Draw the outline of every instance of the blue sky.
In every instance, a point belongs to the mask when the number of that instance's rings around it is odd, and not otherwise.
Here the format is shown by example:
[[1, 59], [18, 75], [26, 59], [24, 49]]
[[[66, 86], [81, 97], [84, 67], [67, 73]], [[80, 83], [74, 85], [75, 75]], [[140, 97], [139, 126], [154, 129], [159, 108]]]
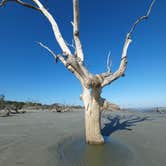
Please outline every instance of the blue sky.
[[[35, 43], [35, 41], [40, 41], [46, 44], [57, 53], [62, 52], [54, 38], [51, 27], [46, 19], [40, 13], [23, 7], [12, 2], [7, 4], [4, 8], [0, 8], [0, 48], [1, 52], [0, 57], [0, 93], [5, 94], [7, 99], [13, 100], [30, 101], [34, 101], [46, 103], [51, 103], [58, 102], [70, 104], [81, 104], [79, 97], [81, 90], [81, 86], [74, 76], [66, 70], [62, 64], [55, 64], [53, 57]], [[165, 49], [166, 45], [166, 21], [165, 23], [166, 14], [165, 9], [166, 1], [162, 0], [157, 0], [149, 19], [138, 26], [132, 38], [133, 41], [128, 52], [128, 65], [125, 77], [119, 79], [103, 90], [102, 96], [115, 103], [125, 107], [135, 107], [166, 106], [166, 53]], [[80, 33], [85, 55], [86, 63], [89, 70], [94, 73], [100, 73], [106, 70], [106, 60], [109, 49], [111, 52], [111, 57], [113, 62], [112, 67], [113, 72], [118, 68], [120, 60], [124, 39], [132, 24], [137, 18], [145, 13], [151, 0], [110, 0], [96, 1], [80, 0]], [[49, 7], [49, 11], [54, 15], [57, 22], [66, 41], [71, 42], [72, 38], [72, 27], [70, 23], [72, 20], [72, 0], [59, 0], [51, 1], [48, 0], [46, 5]]]

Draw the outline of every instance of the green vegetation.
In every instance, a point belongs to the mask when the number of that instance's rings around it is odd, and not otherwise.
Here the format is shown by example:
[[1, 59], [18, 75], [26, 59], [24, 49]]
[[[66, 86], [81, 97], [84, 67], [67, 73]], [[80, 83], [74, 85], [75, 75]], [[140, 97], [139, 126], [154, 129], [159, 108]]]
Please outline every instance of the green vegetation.
[[20, 113], [19, 110], [47, 110], [51, 111], [53, 110], [57, 112], [64, 112], [69, 111], [73, 109], [79, 109], [83, 108], [81, 106], [65, 105], [57, 103], [51, 104], [52, 105], [43, 104], [35, 102], [25, 102], [13, 101], [5, 100], [5, 95], [0, 95], [0, 110], [7, 110], [12, 113]]

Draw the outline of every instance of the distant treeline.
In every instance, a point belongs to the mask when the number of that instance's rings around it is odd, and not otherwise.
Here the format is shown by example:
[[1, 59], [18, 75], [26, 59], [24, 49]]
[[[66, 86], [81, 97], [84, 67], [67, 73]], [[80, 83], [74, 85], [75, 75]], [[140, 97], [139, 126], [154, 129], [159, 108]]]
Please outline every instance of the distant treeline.
[[24, 109], [35, 109], [50, 110], [54, 109], [58, 110], [56, 111], [61, 110], [65, 108], [71, 108], [78, 109], [82, 108], [81, 106], [77, 105], [68, 105], [56, 103], [49, 105], [36, 102], [25, 102], [13, 101], [5, 100], [5, 96], [4, 95], [0, 95], [0, 110], [5, 109], [17, 110]]

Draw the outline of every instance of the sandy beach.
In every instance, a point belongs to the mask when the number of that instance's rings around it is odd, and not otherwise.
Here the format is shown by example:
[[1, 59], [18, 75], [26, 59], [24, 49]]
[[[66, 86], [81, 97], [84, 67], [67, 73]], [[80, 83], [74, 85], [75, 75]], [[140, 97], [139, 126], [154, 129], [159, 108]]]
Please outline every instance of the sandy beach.
[[102, 126], [106, 141], [107, 140], [105, 145], [86, 145], [84, 141], [84, 112], [78, 111], [80, 112], [59, 113], [43, 112], [20, 114], [9, 117], [0, 117], [0, 166], [57, 166], [61, 165], [78, 166], [93, 166], [91, 165], [100, 166], [121, 166], [119, 165], [128, 166], [164, 166], [166, 161], [165, 155], [166, 153], [166, 114], [137, 112], [105, 112], [103, 115]]

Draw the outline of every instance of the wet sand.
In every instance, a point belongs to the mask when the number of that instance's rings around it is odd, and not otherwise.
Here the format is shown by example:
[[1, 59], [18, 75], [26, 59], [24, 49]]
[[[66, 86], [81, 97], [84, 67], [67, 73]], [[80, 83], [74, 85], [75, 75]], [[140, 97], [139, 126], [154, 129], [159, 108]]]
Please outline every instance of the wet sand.
[[148, 166], [164, 166], [166, 162], [166, 114], [151, 113], [123, 112], [110, 112], [104, 113], [103, 118], [102, 131], [105, 136], [106, 142], [104, 146], [99, 145], [95, 146], [91, 145], [86, 145], [84, 141], [84, 112], [57, 113], [43, 112], [38, 112], [36, 113], [29, 113], [17, 115], [10, 117], [0, 117], [0, 166], [61, 166], [104, 166]]

